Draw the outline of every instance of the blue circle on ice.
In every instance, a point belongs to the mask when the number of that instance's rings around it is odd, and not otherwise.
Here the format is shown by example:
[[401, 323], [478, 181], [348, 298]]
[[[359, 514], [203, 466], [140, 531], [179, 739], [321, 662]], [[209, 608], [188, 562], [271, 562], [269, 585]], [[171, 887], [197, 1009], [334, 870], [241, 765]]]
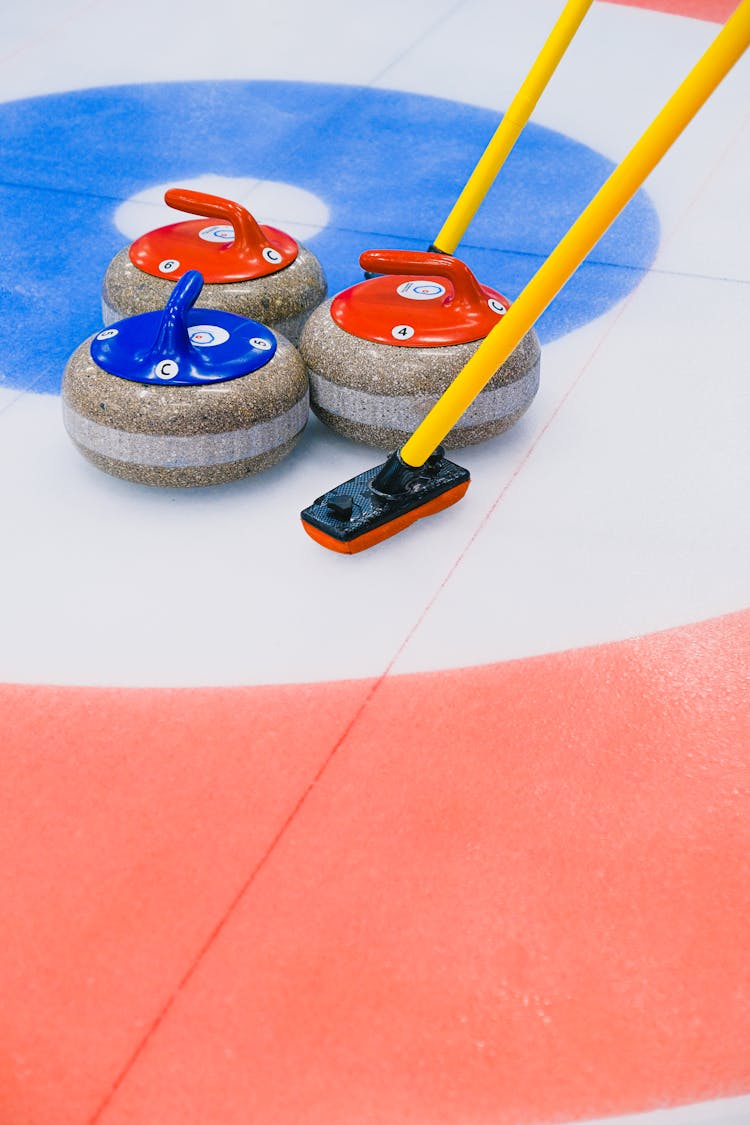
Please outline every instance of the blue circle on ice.
[[[228, 81], [151, 84], [89, 89], [0, 104], [0, 317], [15, 328], [0, 350], [0, 381], [37, 392], [57, 393], [67, 358], [84, 338], [100, 329], [100, 288], [106, 266], [125, 241], [112, 220], [119, 204], [157, 183], [179, 182], [209, 172], [224, 176], [248, 176], [290, 183], [318, 195], [330, 209], [329, 224], [306, 243], [324, 264], [331, 294], [362, 279], [358, 255], [370, 248], [428, 249], [498, 122], [500, 114], [464, 103], [395, 91], [317, 83]], [[572, 138], [533, 124], [526, 128], [458, 251], [481, 281], [514, 299], [611, 171], [613, 162]], [[659, 218], [643, 190], [634, 198], [537, 324], [541, 341], [549, 341], [603, 313], [636, 286], [654, 257], [659, 242]], [[213, 128], [204, 129], [209, 109]]]

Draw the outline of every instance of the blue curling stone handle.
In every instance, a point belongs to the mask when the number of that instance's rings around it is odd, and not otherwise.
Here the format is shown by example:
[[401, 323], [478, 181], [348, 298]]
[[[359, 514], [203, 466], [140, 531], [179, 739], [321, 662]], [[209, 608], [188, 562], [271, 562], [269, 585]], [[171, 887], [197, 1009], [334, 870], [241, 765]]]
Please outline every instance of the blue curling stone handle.
[[91, 358], [100, 368], [120, 378], [149, 385], [192, 386], [231, 380], [261, 369], [272, 359], [277, 347], [276, 337], [269, 329], [255, 321], [231, 313], [192, 308], [203, 287], [203, 279], [199, 271], [190, 271], [177, 281], [164, 310], [145, 313], [119, 321], [98, 333], [90, 345]]

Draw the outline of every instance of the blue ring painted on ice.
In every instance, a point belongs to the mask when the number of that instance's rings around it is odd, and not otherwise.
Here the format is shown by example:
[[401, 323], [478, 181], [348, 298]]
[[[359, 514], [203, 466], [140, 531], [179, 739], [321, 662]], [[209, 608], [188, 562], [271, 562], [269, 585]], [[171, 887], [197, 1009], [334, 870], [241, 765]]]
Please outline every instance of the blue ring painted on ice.
[[[14, 329], [0, 344], [0, 374], [3, 384], [56, 394], [68, 356], [84, 338], [100, 329], [100, 286], [107, 264], [126, 241], [112, 221], [118, 204], [156, 183], [175, 183], [206, 173], [284, 181], [315, 193], [330, 207], [330, 223], [307, 243], [324, 265], [332, 293], [361, 279], [358, 254], [369, 248], [428, 248], [496, 125], [500, 114], [460, 102], [394, 91], [311, 83], [226, 81], [149, 84], [84, 90], [0, 104], [0, 320]], [[513, 299], [614, 167], [602, 154], [552, 130], [530, 124], [524, 132], [459, 250], [481, 280]], [[603, 313], [636, 286], [655, 255], [659, 238], [658, 216], [646, 194], [640, 191], [541, 319], [538, 334], [547, 342]]]

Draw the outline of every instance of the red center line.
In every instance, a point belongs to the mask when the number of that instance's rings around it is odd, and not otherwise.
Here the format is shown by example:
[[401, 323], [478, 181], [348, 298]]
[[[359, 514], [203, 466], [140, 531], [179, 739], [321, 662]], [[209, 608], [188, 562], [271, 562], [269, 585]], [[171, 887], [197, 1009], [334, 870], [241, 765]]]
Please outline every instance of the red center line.
[[359, 706], [271, 840], [268, 846], [210, 932], [185, 972], [147, 1029], [89, 1120], [89, 1125], [98, 1121], [141, 1056], [152, 1038], [166, 1018], [180, 995], [185, 989], [245, 896], [248, 892], [305, 804], [310, 795], [327, 770], [331, 762], [366, 708], [385, 677], [385, 672], [373, 684], [365, 698]]
[[[183, 992], [284, 838], [319, 783], [363, 717], [368, 712], [401, 655], [423, 623], [485, 527], [541, 444], [554, 421], [558, 418], [614, 329], [630, 306], [639, 290], [639, 285], [623, 302], [608, 324], [574, 379], [518, 463], [515, 469], [485, 513], [405, 635], [382, 672], [373, 683], [364, 699], [354, 712], [348, 723], [270, 842], [267, 848], [212, 929], [184, 974], [147, 1029], [89, 1120], [89, 1125], [95, 1125], [108, 1107]], [[727, 144], [712, 169], [702, 180], [680, 218], [661, 244], [662, 249], [670, 243], [727, 156], [745, 125], [745, 120]]]

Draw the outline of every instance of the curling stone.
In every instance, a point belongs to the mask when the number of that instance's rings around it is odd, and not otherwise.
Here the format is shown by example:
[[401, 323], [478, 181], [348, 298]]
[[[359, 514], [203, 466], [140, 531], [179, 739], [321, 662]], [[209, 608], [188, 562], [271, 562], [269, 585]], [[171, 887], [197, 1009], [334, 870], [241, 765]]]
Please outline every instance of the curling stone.
[[[323, 303], [307, 320], [299, 345], [308, 372], [312, 408], [321, 420], [343, 435], [388, 450], [401, 447], [511, 304], [501, 293], [480, 284], [462, 261], [442, 253], [379, 250], [362, 253], [359, 264], [374, 275]], [[534, 329], [530, 330], [447, 436], [443, 444], [451, 448], [477, 443], [503, 432], [520, 418], [535, 396], [539, 385], [540, 345]]]
[[[176, 280], [189, 270], [199, 270], [206, 284], [198, 305], [248, 317], [282, 333], [296, 345], [305, 320], [326, 296], [327, 287], [322, 267], [315, 256], [287, 234], [275, 228], [259, 225], [248, 211], [236, 202], [201, 192], [173, 188], [165, 193], [165, 201], [172, 207], [204, 218], [171, 224], [146, 234], [118, 253], [107, 268], [102, 289], [102, 310], [105, 326], [119, 319], [164, 307]], [[219, 222], [208, 223], [207, 217]]]
[[251, 320], [226, 312], [193, 308], [204, 284], [198, 271], [189, 271], [172, 288], [165, 310], [145, 313], [117, 322], [79, 345], [67, 364], [62, 389], [64, 424], [75, 445], [88, 460], [110, 474], [140, 483], [162, 486], [198, 486], [221, 483], [265, 470], [286, 455], [295, 445], [308, 419], [308, 384], [299, 352], [282, 336]]

